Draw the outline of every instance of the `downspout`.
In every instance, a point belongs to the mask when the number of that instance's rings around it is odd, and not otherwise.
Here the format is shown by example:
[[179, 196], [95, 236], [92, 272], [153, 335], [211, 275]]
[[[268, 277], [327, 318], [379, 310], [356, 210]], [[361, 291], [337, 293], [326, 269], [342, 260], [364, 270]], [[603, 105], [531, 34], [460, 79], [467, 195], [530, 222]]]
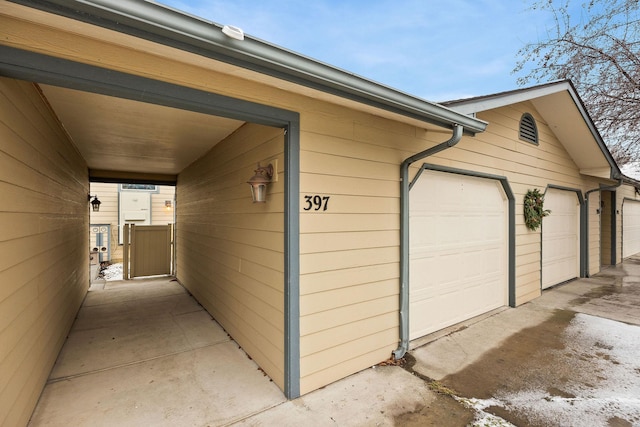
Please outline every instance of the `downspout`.
[[463, 133], [463, 126], [454, 123], [452, 137], [448, 140], [428, 149], [414, 155], [404, 160], [401, 166], [401, 192], [400, 201], [401, 205], [400, 238], [400, 261], [401, 265], [400, 274], [400, 295], [399, 299], [400, 303], [400, 325], [399, 329], [400, 335], [400, 340], [399, 347], [393, 352], [393, 356], [396, 360], [402, 358], [408, 350], [409, 344], [409, 168], [412, 163], [438, 153], [454, 146], [461, 140]]
[[600, 191], [607, 191], [614, 190], [620, 187], [623, 182], [622, 178], [618, 176], [617, 179], [618, 179], [618, 183], [610, 186], [591, 189], [586, 192], [584, 198], [584, 232], [584, 268], [582, 272], [582, 277], [589, 277], [589, 209], [589, 195], [594, 192]]

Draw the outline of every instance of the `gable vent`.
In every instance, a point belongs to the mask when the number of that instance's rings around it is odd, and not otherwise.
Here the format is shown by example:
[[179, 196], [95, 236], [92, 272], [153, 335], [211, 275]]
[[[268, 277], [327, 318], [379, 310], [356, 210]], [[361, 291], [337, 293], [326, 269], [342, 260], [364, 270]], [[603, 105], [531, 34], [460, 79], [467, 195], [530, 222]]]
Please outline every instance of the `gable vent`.
[[524, 113], [521, 118], [520, 122], [519, 131], [519, 139], [538, 145], [538, 135], [537, 128], [535, 120], [530, 113]]

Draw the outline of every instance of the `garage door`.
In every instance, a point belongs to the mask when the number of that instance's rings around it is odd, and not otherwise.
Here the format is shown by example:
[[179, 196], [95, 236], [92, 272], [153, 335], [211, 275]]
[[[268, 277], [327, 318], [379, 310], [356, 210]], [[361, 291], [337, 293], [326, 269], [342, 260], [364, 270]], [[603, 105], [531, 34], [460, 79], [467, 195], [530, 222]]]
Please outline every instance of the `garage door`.
[[410, 338], [414, 339], [507, 304], [508, 300], [508, 201], [499, 181], [441, 172], [425, 171], [411, 189], [410, 196]]
[[579, 201], [577, 195], [574, 191], [568, 191], [550, 188], [546, 191], [544, 199], [544, 208], [551, 210], [551, 214], [543, 219], [542, 228], [542, 289], [576, 278], [579, 276]]
[[636, 254], [640, 252], [640, 202], [628, 200], [625, 200], [623, 207], [623, 257], [625, 258]]

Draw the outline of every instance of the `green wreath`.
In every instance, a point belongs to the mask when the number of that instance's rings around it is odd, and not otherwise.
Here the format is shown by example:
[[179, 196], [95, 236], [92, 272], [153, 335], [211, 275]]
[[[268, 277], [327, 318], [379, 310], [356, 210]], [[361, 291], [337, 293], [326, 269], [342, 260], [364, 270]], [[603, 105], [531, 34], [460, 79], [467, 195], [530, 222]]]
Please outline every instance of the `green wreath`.
[[544, 210], [543, 205], [544, 201], [544, 197], [537, 188], [533, 190], [528, 190], [524, 198], [524, 210], [525, 224], [529, 230], [536, 231], [542, 222], [542, 218], [549, 215], [552, 211], [548, 210]]

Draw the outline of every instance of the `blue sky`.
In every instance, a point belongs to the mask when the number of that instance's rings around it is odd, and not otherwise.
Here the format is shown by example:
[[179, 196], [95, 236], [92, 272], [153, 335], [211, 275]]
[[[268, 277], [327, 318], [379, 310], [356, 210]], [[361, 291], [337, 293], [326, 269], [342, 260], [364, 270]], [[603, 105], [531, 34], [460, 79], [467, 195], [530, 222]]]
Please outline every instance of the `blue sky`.
[[217, 23], [238, 26], [249, 35], [430, 101], [443, 101], [494, 93], [517, 88], [517, 75], [511, 74], [517, 60], [517, 52], [524, 44], [545, 36], [551, 17], [546, 13], [530, 10], [531, 0], [263, 0], [160, 0], [161, 3]]

